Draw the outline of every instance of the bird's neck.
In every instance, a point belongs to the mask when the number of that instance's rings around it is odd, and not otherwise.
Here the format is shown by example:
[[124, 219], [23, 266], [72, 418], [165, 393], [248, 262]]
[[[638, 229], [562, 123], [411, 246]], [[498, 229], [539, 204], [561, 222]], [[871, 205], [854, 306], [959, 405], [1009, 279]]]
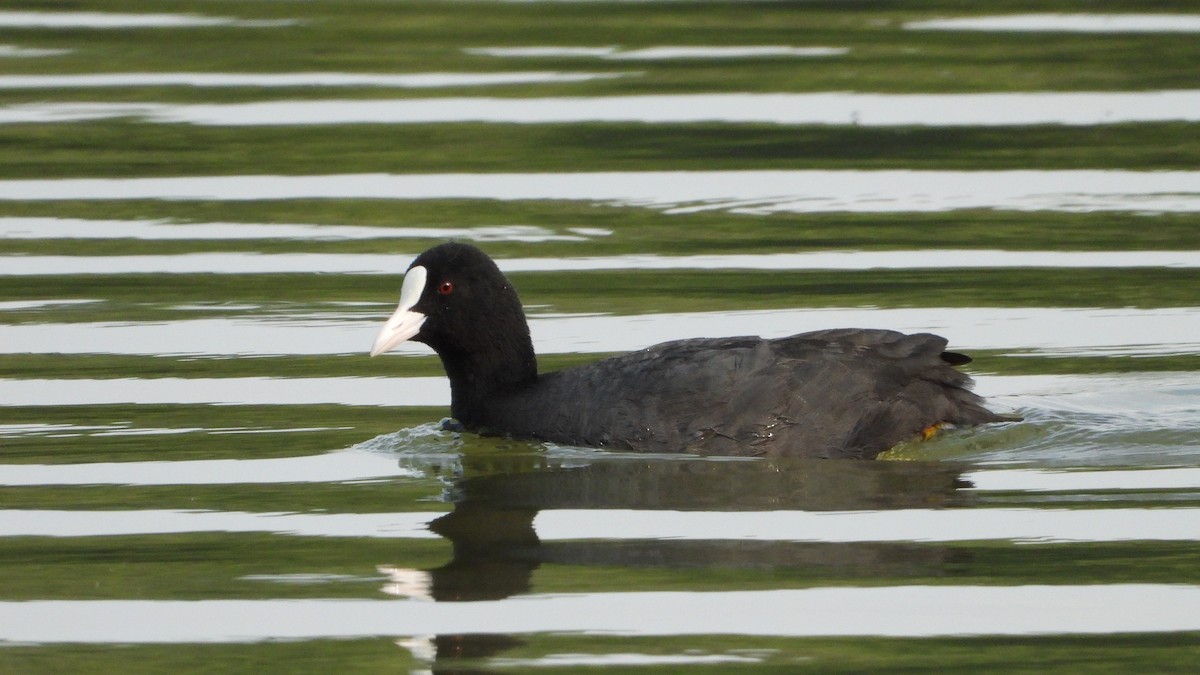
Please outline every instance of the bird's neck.
[[536, 358], [530, 337], [527, 334], [489, 343], [488, 349], [455, 355], [440, 354], [451, 385], [452, 401], [452, 416], [469, 427], [487, 424], [490, 415], [496, 414], [496, 405], [511, 395], [526, 388], [536, 382], [538, 375]]

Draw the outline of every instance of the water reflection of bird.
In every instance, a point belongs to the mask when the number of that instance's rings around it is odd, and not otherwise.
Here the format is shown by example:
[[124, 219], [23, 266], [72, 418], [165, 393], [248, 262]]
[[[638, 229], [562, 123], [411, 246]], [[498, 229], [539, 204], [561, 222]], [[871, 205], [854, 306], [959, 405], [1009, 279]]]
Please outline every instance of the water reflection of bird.
[[685, 452], [702, 454], [872, 458], [895, 445], [946, 425], [966, 426], [1009, 420], [986, 409], [981, 398], [969, 391], [970, 377], [955, 368], [971, 359], [945, 350], [946, 340], [936, 335], [862, 329], [824, 330], [771, 340], [754, 337], [680, 340], [557, 372], [539, 374], [528, 325], [516, 291], [487, 254], [467, 244], [447, 243], [424, 252], [412, 263], [404, 279], [399, 307], [376, 338], [371, 355], [381, 354], [408, 340], [423, 342], [438, 352], [451, 383], [453, 415], [468, 431], [586, 446], [647, 452]]
[[[451, 481], [454, 510], [430, 522], [430, 529], [453, 544], [452, 560], [426, 571], [381, 565], [377, 568], [390, 579], [384, 590], [390, 594], [446, 602], [497, 600], [533, 592], [552, 592], [556, 579], [588, 579], [602, 590], [627, 590], [638, 583], [638, 570], [651, 570], [649, 578], [677, 580], [685, 588], [719, 579], [785, 579], [802, 584], [856, 578], [926, 580], [960, 572], [972, 561], [972, 551], [937, 543], [871, 540], [872, 534], [859, 532], [860, 541], [848, 541], [836, 527], [812, 530], [801, 540], [751, 538], [709, 523], [704, 538], [687, 537], [682, 530], [654, 538], [603, 529], [604, 512], [614, 509], [635, 515], [620, 520], [631, 525], [685, 512], [721, 523], [720, 515], [738, 512], [757, 518], [779, 511], [853, 513], [877, 510], [969, 507], [977, 498], [961, 476], [961, 467], [948, 462], [861, 462], [796, 459], [737, 461], [707, 458], [635, 458], [566, 450], [544, 452], [531, 450], [491, 454], [460, 452], [461, 476]], [[493, 656], [521, 645], [521, 639], [508, 634], [444, 634], [397, 642], [431, 664], [433, 672], [468, 670], [465, 662]], [[409, 467], [438, 476], [444, 467], [446, 455], [425, 461], [402, 455]], [[559, 516], [558, 532], [551, 526], [547, 542], [539, 535], [537, 517], [546, 511]], [[697, 570], [720, 570], [716, 576], [694, 575]], [[545, 566], [550, 572], [539, 581], [538, 572]]]
[[[962, 468], [948, 462], [826, 462], [810, 460], [718, 461], [707, 459], [628, 461], [585, 460], [574, 454], [566, 463], [535, 453], [513, 453], [498, 464], [464, 455], [464, 476], [453, 481], [454, 510], [430, 522], [430, 529], [453, 543], [453, 560], [428, 572], [419, 584], [391, 569], [392, 582], [438, 601], [494, 600], [530, 591], [533, 573], [544, 563], [575, 565], [666, 568], [719, 567], [734, 569], [803, 568], [810, 574], [843, 576], [859, 573], [923, 576], [941, 576], [949, 554], [943, 547], [897, 542], [872, 542], [864, 532], [864, 542], [822, 541], [829, 533], [813, 530], [808, 541], [760, 541], [741, 539], [713, 524], [709, 539], [692, 540], [676, 535], [646, 540], [597, 535], [588, 514], [614, 509], [639, 513], [652, 522], [660, 513], [763, 513], [779, 511], [848, 512], [918, 508], [956, 508], [970, 505], [974, 498], [960, 474]], [[557, 541], [542, 542], [533, 522], [540, 512], [566, 510], [579, 528]]]

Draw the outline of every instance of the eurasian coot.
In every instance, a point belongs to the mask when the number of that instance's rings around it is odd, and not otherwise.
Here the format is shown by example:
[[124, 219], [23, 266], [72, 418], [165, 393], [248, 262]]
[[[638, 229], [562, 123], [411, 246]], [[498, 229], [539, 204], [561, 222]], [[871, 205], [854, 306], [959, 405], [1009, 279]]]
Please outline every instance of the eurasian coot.
[[371, 355], [379, 355], [408, 340], [425, 343], [439, 355], [451, 383], [453, 415], [469, 432], [630, 451], [732, 455], [872, 458], [897, 444], [947, 424], [962, 426], [1011, 420], [986, 410], [980, 397], [968, 390], [972, 380], [954, 367], [971, 361], [966, 355], [944, 351], [946, 340], [936, 335], [862, 329], [821, 330], [778, 339], [742, 337], [672, 341], [587, 365], [539, 374], [528, 325], [516, 290], [487, 255], [469, 244], [446, 243], [427, 250], [414, 261], [404, 277], [399, 305], [374, 342]]

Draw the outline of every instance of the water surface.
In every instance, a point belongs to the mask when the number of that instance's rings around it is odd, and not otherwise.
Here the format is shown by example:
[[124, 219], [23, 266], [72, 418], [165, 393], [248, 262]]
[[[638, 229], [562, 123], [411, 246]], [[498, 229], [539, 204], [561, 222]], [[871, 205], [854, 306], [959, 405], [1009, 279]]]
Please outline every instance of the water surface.
[[1192, 14], [1144, 14], [1132, 13], [1110, 14], [1045, 14], [1016, 14], [1001, 16], [962, 17], [905, 22], [904, 28], [912, 30], [949, 30], [982, 31], [1113, 33], [1200, 33], [1200, 16]]
[[[1200, 92], [1191, 89], [1135, 92], [1059, 92], [908, 94], [830, 92], [801, 94], [756, 93], [534, 98], [455, 97], [432, 99], [281, 101], [217, 104], [113, 103], [85, 102], [21, 104], [0, 108], [0, 123], [48, 123], [131, 117], [157, 123], [222, 126], [467, 123], [565, 124], [606, 122], [676, 124], [715, 122], [738, 124], [806, 124], [875, 127], [913, 126], [928, 127], [1063, 125], [1082, 126], [1175, 121], [1196, 122], [1200, 116]], [[372, 75], [314, 74], [285, 76], [176, 74], [135, 74], [92, 76], [10, 76], [0, 79], [0, 89], [129, 86], [136, 83], [214, 87], [247, 86], [349, 86], [438, 87], [547, 82], [575, 82], [629, 76], [621, 73], [531, 73]]]
[[75, 89], [178, 86], [195, 87], [243, 87], [266, 88], [291, 87], [375, 87], [418, 88], [484, 86], [514, 84], [578, 82], [601, 78], [622, 77], [622, 73], [567, 73], [545, 72], [473, 73], [428, 73], [386, 74], [314, 72], [277, 74], [263, 73], [113, 73], [88, 75], [0, 76], [0, 89]]
[[718, 210], [744, 214], [849, 212], [853, 213], [934, 212], [974, 209], [1076, 212], [1113, 211], [1154, 212], [1200, 212], [1200, 171], [1055, 170], [969, 171], [780, 170], [776, 171], [658, 171], [551, 173], [267, 175], [0, 180], [0, 201], [139, 200], [247, 201], [315, 199], [462, 200], [565, 200], [654, 208], [673, 215]]
[[175, 28], [224, 26], [235, 27], [271, 27], [291, 25], [296, 22], [284, 20], [249, 20], [226, 17], [189, 14], [97, 12], [45, 11], [0, 11], [0, 27], [11, 28], [94, 29]]
[[[1200, 600], [1200, 180], [1192, 16], [1072, 15], [950, 17], [935, 3], [766, 3], [749, 12], [714, 3], [386, 3], [245, 3], [192, 14], [139, 13], [142, 3], [81, 1], [69, 12], [0, 12], [0, 24], [21, 34], [6, 57], [1, 107], [6, 171], [0, 194], [0, 672], [240, 671], [491, 672], [636, 668], [847, 672], [1010, 671], [1017, 663], [1061, 670], [1194, 671]], [[415, 254], [445, 238], [474, 242], [491, 252], [522, 294], [542, 369], [552, 370], [673, 339], [862, 326], [937, 333], [976, 360], [966, 367], [990, 405], [1024, 421], [942, 432], [868, 462], [641, 455], [479, 437], [443, 424], [451, 394], [436, 356], [416, 343], [374, 360], [365, 355]], [[962, 41], [933, 28], [988, 28], [989, 34]], [[638, 72], [613, 78], [599, 64]]]
[[848, 47], [801, 47], [777, 45], [746, 45], [742, 46], [690, 46], [650, 47], [635, 49], [625, 49], [613, 46], [599, 47], [547, 46], [464, 48], [466, 54], [508, 58], [555, 58], [559, 57], [594, 58], [610, 60], [715, 59], [781, 57], [817, 57], [840, 56], [850, 52]]

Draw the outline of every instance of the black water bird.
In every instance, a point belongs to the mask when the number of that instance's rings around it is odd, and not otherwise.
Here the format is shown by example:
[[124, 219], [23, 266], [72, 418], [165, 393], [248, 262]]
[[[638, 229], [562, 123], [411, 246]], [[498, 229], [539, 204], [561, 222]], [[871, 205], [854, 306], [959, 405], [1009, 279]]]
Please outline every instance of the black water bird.
[[516, 290], [488, 255], [470, 245], [449, 242], [425, 251], [411, 264], [403, 280], [399, 307], [377, 336], [370, 354], [379, 355], [408, 340], [425, 343], [439, 355], [451, 384], [453, 417], [467, 430], [482, 434], [638, 452], [678, 452], [717, 455], [872, 458], [904, 441], [924, 436], [945, 425], [966, 426], [1013, 420], [985, 409], [982, 398], [970, 391], [971, 379], [955, 367], [970, 362], [968, 356], [943, 350], [948, 342], [940, 336], [867, 329], [821, 330], [778, 339], [743, 337], [678, 340], [565, 370], [539, 374], [528, 325]]

